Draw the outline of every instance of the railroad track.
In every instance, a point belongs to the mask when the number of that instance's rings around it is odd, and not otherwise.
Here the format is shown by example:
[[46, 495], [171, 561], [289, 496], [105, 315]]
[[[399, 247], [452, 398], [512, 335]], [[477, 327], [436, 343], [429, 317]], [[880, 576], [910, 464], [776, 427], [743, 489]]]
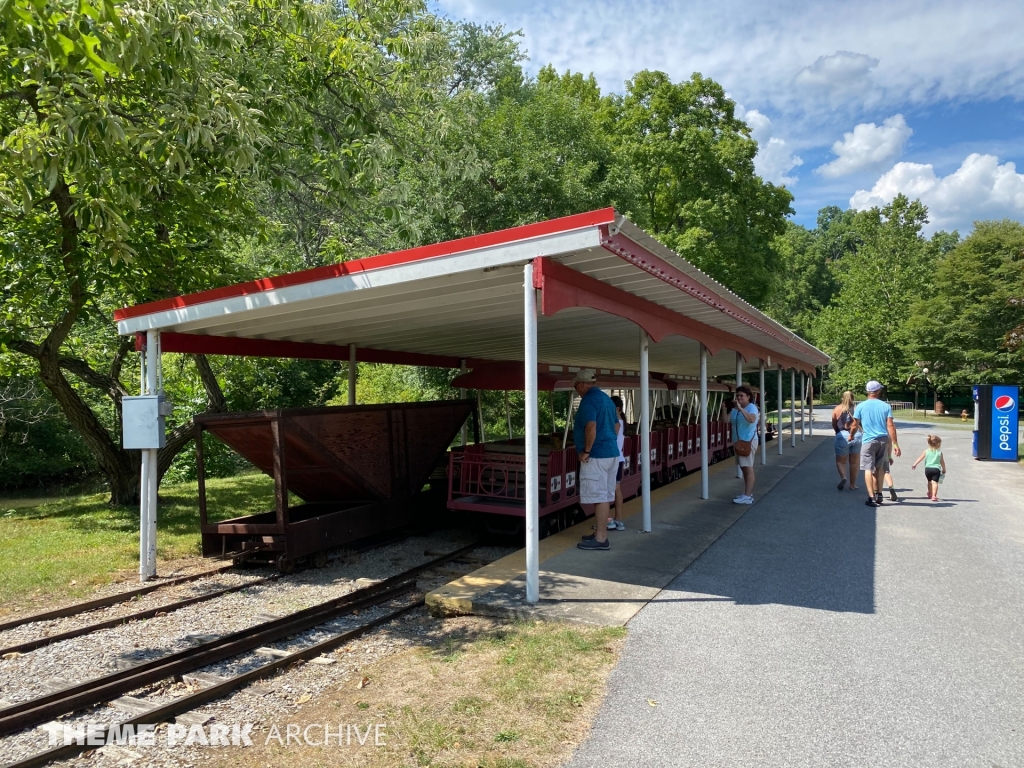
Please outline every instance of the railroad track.
[[[51, 644], [71, 639], [134, 621], [152, 618], [159, 614], [171, 612], [278, 579], [282, 573], [268, 577], [254, 580], [248, 583], [218, 590], [94, 623], [63, 632], [0, 648], [0, 659], [11, 653], [23, 654]], [[128, 601], [134, 598], [167, 587], [175, 586], [228, 572], [234, 565], [227, 565], [220, 568], [176, 578], [157, 584], [148, 585], [114, 595], [24, 617], [0, 624], [0, 632], [29, 624], [73, 616]], [[354, 553], [362, 553], [407, 539], [409, 534], [375, 537], [347, 550]]]
[[[475, 543], [435, 558], [382, 581], [289, 615], [153, 660], [142, 662], [134, 666], [27, 701], [0, 710], [0, 736], [5, 736], [114, 699], [124, 693], [197, 670], [203, 667], [306, 631], [331, 620], [389, 602], [415, 590], [417, 575], [463, 557], [480, 545]], [[300, 660], [314, 658], [392, 620], [423, 603], [421, 598], [353, 629], [276, 659], [255, 669], [216, 683], [195, 693], [155, 707], [118, 723], [115, 727], [164, 722]], [[55, 747], [10, 764], [5, 768], [29, 768], [68, 758], [95, 747], [74, 743]], [[109, 728], [102, 731], [104, 742]]]
[[224, 573], [232, 569], [234, 565], [226, 565], [219, 568], [195, 574], [173, 578], [162, 582], [146, 585], [105, 597], [70, 605], [65, 607], [26, 616], [0, 623], [0, 632], [19, 627], [26, 624], [68, 617], [128, 601], [136, 597], [169, 587], [183, 584]]

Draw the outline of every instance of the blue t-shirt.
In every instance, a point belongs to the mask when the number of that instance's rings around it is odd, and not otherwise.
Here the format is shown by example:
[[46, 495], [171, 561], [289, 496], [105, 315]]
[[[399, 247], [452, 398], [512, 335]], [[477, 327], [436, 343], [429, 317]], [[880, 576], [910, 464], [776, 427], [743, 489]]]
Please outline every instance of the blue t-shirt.
[[[753, 422], [749, 422], [741, 416], [739, 407], [738, 406], [730, 412], [730, 419], [732, 423], [733, 435], [734, 440], [750, 441], [754, 438], [757, 432], [758, 424], [757, 419]], [[756, 415], [758, 414], [758, 408], [752, 403], [748, 403], [748, 405], [743, 409], [746, 413]]]
[[869, 399], [857, 405], [854, 411], [854, 418], [858, 420], [863, 434], [864, 442], [874, 439], [888, 437], [887, 420], [892, 417], [892, 409], [887, 402], [873, 398]]
[[588, 422], [596, 422], [596, 436], [590, 452], [591, 458], [618, 458], [619, 454], [616, 441], [615, 427], [618, 423], [617, 413], [614, 405], [609, 396], [597, 387], [591, 387], [580, 401], [574, 423], [574, 442], [578, 452], [583, 453], [586, 446], [585, 429]]

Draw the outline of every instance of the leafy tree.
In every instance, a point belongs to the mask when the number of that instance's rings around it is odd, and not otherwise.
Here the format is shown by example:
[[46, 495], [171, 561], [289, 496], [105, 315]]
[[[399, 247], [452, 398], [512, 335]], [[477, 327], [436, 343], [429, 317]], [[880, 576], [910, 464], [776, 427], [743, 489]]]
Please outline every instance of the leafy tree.
[[936, 256], [935, 249], [930, 248], [919, 232], [927, 220], [927, 208], [922, 204], [900, 195], [882, 209], [874, 208], [856, 215], [856, 228], [861, 244], [855, 253], [845, 255], [836, 265], [840, 289], [833, 303], [823, 310], [812, 325], [815, 339], [834, 358], [829, 370], [831, 388], [838, 390], [858, 387], [871, 378], [890, 384], [905, 380], [913, 368], [906, 346], [906, 325], [914, 301], [928, 292]]
[[766, 309], [771, 316], [805, 338], [811, 338], [813, 323], [818, 314], [831, 302], [837, 286], [833, 270], [822, 247], [822, 237], [819, 230], [811, 231], [790, 221], [784, 234], [775, 239], [773, 246], [778, 256], [775, 279], [770, 300]]
[[[138, 492], [138, 454], [120, 449], [119, 417], [123, 367], [133, 340], [114, 338], [109, 319], [112, 308], [237, 280], [246, 274], [225, 248], [231, 235], [260, 229], [259, 194], [291, 189], [310, 202], [350, 208], [373, 196], [397, 136], [439, 130], [425, 115], [431, 92], [422, 88], [419, 63], [437, 43], [435, 25], [416, 2], [321, 4], [309, 1], [275, 6], [256, 0], [176, 0], [171, 4], [142, 0], [129, 6], [114, 0], [9, 0], [0, 6], [0, 209], [0, 262], [5, 291], [0, 333], [8, 368], [28, 363], [95, 456], [116, 504], [134, 502]], [[196, 358], [209, 409], [225, 406], [208, 362]], [[162, 474], [189, 438], [187, 422], [172, 432], [158, 463]], [[98, 411], [84, 390], [101, 393], [110, 405]], [[398, 208], [384, 206], [386, 216], [400, 227]]]
[[1024, 371], [1024, 360], [1015, 331], [1024, 321], [1024, 307], [1018, 299], [1024, 286], [1024, 224], [1004, 220], [976, 222], [971, 235], [943, 255], [938, 261], [932, 291], [914, 304], [908, 327], [910, 353], [918, 360], [928, 362], [932, 381], [939, 389], [956, 384], [1018, 382]]
[[696, 73], [689, 80], [675, 84], [662, 72], [642, 71], [628, 81], [624, 98], [611, 100], [615, 111], [615, 129], [618, 141], [615, 183], [620, 184], [629, 214], [662, 242], [756, 305], [766, 302], [775, 268], [774, 238], [785, 233], [785, 216], [791, 213], [792, 195], [785, 189], [763, 181], [753, 170], [757, 146], [744, 122], [735, 117], [735, 105], [719, 84]]

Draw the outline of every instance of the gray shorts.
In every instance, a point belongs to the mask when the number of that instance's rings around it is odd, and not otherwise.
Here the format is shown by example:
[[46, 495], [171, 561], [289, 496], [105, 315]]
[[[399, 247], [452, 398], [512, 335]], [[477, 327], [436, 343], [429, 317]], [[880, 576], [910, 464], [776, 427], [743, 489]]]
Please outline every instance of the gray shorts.
[[591, 458], [586, 462], [580, 462], [579, 470], [580, 486], [580, 504], [594, 504], [608, 502], [614, 502], [615, 497], [616, 477], [619, 465], [619, 460], [616, 456], [607, 458]]
[[834, 444], [835, 456], [838, 458], [844, 458], [851, 454], [860, 454], [862, 449], [861, 433], [859, 431], [852, 442], [848, 440], [848, 431], [841, 431], [835, 435]]
[[888, 472], [889, 466], [888, 457], [891, 444], [891, 439], [888, 436], [880, 438], [875, 438], [863, 442], [860, 461], [860, 470], [877, 471], [881, 468]]

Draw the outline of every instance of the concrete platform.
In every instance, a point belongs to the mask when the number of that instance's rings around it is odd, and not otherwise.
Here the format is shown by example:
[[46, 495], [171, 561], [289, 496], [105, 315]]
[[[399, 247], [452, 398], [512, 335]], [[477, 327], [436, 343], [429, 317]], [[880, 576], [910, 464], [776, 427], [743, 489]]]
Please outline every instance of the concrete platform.
[[[735, 505], [731, 500], [743, 490], [732, 459], [711, 466], [710, 499], [700, 500], [700, 472], [652, 491], [652, 533], [641, 533], [641, 502], [638, 497], [625, 504], [626, 532], [609, 532], [611, 551], [584, 551], [576, 548], [581, 536], [591, 532], [592, 519], [540, 541], [540, 601], [533, 606], [525, 602], [525, 550], [520, 550], [427, 594], [426, 603], [435, 614], [475, 614], [510, 618], [559, 620], [606, 626], [623, 626], [753, 506]], [[755, 500], [761, 498], [830, 436], [819, 433], [791, 448], [786, 435], [783, 456], [778, 456], [776, 442], [769, 443], [767, 466], [756, 464]]]

